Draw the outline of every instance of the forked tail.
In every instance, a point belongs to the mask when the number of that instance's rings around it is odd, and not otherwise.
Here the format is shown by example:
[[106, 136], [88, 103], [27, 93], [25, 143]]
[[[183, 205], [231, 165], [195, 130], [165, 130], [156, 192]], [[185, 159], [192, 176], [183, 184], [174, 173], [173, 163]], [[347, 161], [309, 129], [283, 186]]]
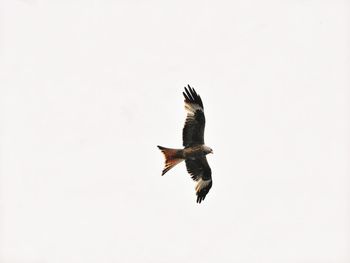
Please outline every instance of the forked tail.
[[162, 172], [162, 176], [163, 175], [177, 164], [184, 160], [183, 155], [183, 150], [179, 149], [175, 149], [167, 148], [161, 146], [157, 146], [162, 152], [164, 154], [165, 160], [165, 167]]

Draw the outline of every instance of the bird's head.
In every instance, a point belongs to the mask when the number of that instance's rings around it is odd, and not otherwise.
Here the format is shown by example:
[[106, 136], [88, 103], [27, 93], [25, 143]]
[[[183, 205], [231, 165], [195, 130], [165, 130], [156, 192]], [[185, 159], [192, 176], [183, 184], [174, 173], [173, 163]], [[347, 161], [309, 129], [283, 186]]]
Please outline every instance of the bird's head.
[[210, 147], [206, 146], [202, 147], [204, 148], [204, 151], [206, 154], [213, 153], [213, 151]]

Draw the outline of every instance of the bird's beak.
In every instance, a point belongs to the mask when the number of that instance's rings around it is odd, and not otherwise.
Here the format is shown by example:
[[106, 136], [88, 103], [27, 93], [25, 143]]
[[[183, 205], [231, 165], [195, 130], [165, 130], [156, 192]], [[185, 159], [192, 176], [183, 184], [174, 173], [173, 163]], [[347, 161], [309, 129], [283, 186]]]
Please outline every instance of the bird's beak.
[[213, 154], [213, 150], [211, 150], [212, 155]]

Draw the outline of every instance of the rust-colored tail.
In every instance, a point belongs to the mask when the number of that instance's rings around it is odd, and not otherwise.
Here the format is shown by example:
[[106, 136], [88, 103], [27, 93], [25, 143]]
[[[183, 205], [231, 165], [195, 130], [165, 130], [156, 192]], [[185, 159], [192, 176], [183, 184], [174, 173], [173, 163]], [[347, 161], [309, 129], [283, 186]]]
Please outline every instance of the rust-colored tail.
[[161, 146], [157, 146], [162, 152], [164, 154], [165, 160], [165, 167], [162, 172], [162, 176], [163, 175], [177, 164], [184, 160], [183, 155], [183, 150], [179, 149], [175, 149], [167, 148]]

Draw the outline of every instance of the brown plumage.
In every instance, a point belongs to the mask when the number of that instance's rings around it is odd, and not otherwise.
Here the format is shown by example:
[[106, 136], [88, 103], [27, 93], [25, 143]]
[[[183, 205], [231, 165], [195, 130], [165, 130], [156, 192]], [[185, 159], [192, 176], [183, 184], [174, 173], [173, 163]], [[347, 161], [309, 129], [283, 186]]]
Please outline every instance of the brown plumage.
[[204, 144], [204, 139], [205, 119], [203, 103], [200, 97], [193, 88], [188, 85], [188, 90], [185, 86], [185, 92], [183, 92], [185, 99], [185, 108], [187, 111], [187, 115], [183, 131], [183, 143], [184, 149], [174, 149], [158, 146], [164, 155], [165, 159], [165, 167], [162, 172], [163, 175], [180, 162], [185, 161], [187, 170], [193, 180], [197, 182], [196, 188], [197, 203], [201, 203], [204, 199], [212, 186], [211, 169], [207, 161], [206, 156], [209, 153], [213, 153], [212, 149], [208, 147]]
[[183, 151], [183, 150], [174, 149], [162, 147], [163, 146], [159, 146], [157, 147], [161, 150], [165, 157], [165, 167], [162, 172], [162, 176], [163, 175], [173, 167], [177, 164], [184, 160]]

